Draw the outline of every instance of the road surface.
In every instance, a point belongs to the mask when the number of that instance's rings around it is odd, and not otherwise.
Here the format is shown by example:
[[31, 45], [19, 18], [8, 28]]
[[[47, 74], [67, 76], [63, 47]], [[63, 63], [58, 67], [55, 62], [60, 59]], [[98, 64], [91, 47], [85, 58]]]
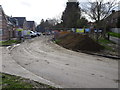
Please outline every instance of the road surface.
[[[70, 50], [65, 49], [57, 45], [50, 41], [49, 41], [48, 37], [41, 36], [30, 40], [27, 40], [20, 45], [14, 48], [9, 51], [7, 49], [3, 48], [2, 49], [2, 54], [3, 58], [2, 59], [3, 63], [2, 64], [2, 72], [6, 72], [10, 73], [15, 74], [37, 80], [38, 77], [40, 79], [37, 81], [40, 81], [44, 83], [48, 82], [53, 84], [54, 85], [59, 86], [65, 88], [118, 88], [118, 61], [116, 60], [108, 59], [108, 58], [91, 55], [86, 54], [72, 51]], [[36, 79], [34, 78], [35, 76], [36, 78]]]

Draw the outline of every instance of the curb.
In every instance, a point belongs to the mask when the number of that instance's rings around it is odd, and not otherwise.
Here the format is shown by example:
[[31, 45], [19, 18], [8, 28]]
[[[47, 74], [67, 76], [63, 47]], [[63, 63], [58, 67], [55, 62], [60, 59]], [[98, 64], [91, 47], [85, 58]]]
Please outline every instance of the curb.
[[108, 55], [98, 54], [87, 52], [81, 52], [83, 53], [90, 54], [88, 55], [93, 55], [100, 56], [113, 59], [120, 59], [120, 57], [118, 56], [112, 56]]

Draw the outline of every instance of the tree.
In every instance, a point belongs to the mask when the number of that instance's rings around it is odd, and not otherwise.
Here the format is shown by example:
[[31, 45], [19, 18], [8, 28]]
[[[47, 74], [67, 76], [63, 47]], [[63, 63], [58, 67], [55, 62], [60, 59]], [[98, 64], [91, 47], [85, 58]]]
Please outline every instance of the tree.
[[43, 18], [40, 23], [41, 28], [42, 27], [45, 27], [45, 22]]
[[78, 28], [82, 28], [87, 27], [88, 21], [86, 18], [83, 17], [81, 18], [77, 21], [77, 26]]
[[117, 4], [115, 0], [110, 1], [106, 2], [103, 0], [97, 0], [94, 2], [89, 2], [88, 5], [86, 5], [83, 9], [84, 12], [93, 20], [97, 23], [98, 23], [102, 20], [104, 19], [110, 15], [112, 10], [115, 9]]
[[[116, 0], [111, 0], [110, 2], [110, 0], [107, 2], [104, 1], [106, 0], [97, 0], [94, 2], [89, 2], [88, 5], [82, 7], [84, 8], [82, 9], [91, 19], [95, 21], [96, 25], [96, 29], [98, 30], [100, 28], [101, 20], [103, 20], [111, 14], [111, 11], [115, 9], [117, 5]], [[96, 37], [98, 41], [99, 34], [98, 33], [98, 31], [96, 36], [98, 37]], [[106, 31], [106, 29], [104, 29], [104, 30], [103, 37]]]
[[69, 28], [73, 28], [77, 27], [77, 20], [79, 20], [81, 15], [81, 11], [79, 6], [79, 2], [67, 2], [67, 5], [64, 11], [62, 17], [62, 21], [64, 22], [62, 22], [64, 27]]
[[45, 22], [43, 18], [40, 23], [36, 28], [37, 31], [40, 32], [45, 32]]

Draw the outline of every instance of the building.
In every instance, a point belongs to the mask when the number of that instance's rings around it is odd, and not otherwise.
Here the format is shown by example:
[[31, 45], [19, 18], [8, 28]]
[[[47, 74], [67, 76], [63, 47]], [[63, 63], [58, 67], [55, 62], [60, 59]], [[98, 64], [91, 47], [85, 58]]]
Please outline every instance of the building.
[[0, 41], [3, 41], [11, 39], [9, 37], [8, 23], [8, 21], [7, 17], [4, 12], [2, 6], [0, 4]]
[[23, 29], [26, 30], [28, 29], [27, 24], [26, 17], [14, 17], [18, 22], [18, 26], [16, 27], [21, 28]]
[[8, 21], [8, 23], [9, 29], [8, 27], [9, 31], [9, 34], [10, 38], [15, 38], [16, 36], [16, 31], [18, 24], [18, 23], [17, 19], [16, 19], [12, 17], [7, 16], [9, 17], [7, 17]]
[[76, 0], [68, 0], [68, 2], [79, 2]]
[[112, 28], [116, 28], [120, 25], [118, 25], [118, 21], [120, 17], [120, 10], [118, 11], [114, 11], [113, 9], [112, 14], [109, 15], [104, 21], [104, 23], [107, 27]]
[[33, 21], [27, 21], [27, 22], [28, 27], [27, 25], [28, 29], [29, 30], [35, 31], [35, 22]]

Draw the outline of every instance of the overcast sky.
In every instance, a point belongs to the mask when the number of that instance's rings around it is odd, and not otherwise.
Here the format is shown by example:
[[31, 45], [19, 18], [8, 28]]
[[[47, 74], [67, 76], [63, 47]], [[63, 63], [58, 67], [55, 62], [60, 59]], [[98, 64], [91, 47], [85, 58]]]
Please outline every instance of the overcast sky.
[[[43, 19], [52, 18], [56, 17], [60, 17], [62, 13], [65, 9], [66, 5], [66, 2], [69, 0], [0, 0], [0, 6], [1, 4], [6, 15], [16, 17], [26, 17], [27, 20], [32, 20], [36, 22], [38, 23], [36, 24], [39, 24], [42, 18]], [[88, 1], [86, 0], [78, 0], [80, 3]]]
[[[26, 17], [27, 20], [32, 20], [38, 23], [36, 24], [39, 24], [42, 18], [45, 19], [49, 18], [60, 17], [66, 6], [66, 2], [69, 0], [0, 0], [0, 6], [1, 4], [6, 15], [16, 17]], [[79, 0], [80, 3], [83, 0]]]

